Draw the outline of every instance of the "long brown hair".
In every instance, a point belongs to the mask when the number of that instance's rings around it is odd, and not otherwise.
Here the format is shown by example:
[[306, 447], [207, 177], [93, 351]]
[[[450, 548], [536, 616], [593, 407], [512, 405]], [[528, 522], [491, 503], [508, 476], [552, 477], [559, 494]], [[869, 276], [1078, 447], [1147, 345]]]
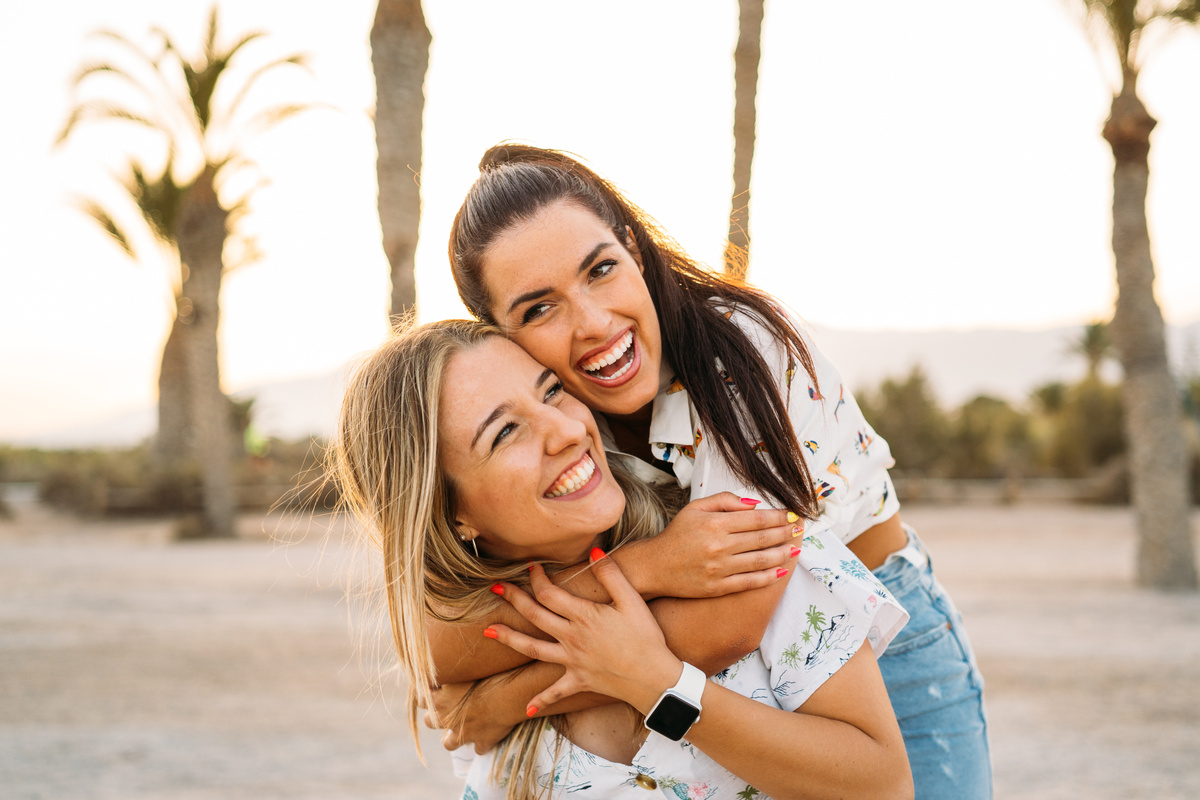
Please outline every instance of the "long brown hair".
[[480, 163], [480, 173], [455, 217], [449, 244], [449, 257], [459, 294], [466, 307], [479, 319], [495, 324], [482, 271], [483, 256], [498, 236], [553, 203], [566, 200], [587, 209], [608, 225], [620, 241], [629, 243], [628, 228], [643, 261], [645, 281], [657, 312], [665, 354], [717, 449], [738, 477], [788, 508], [811, 520], [819, 514], [812, 479], [791, 424], [786, 397], [782, 396], [770, 365], [747, 335], [725, 313], [732, 306], [754, 318], [776, 338], [788, 353], [787, 369], [802, 366], [817, 387], [811, 356], [801, 336], [766, 295], [740, 282], [708, 271], [686, 254], [651, 217], [627, 199], [617, 188], [567, 153], [504, 142], [487, 150]]
[[[387, 606], [398, 661], [408, 680], [408, 723], [416, 740], [418, 703], [433, 709], [432, 687], [438, 680], [427, 638], [426, 617], [450, 621], [482, 618], [498, 605], [489, 588], [498, 581], [528, 584], [527, 564], [481, 557], [455, 533], [455, 493], [452, 483], [439, 467], [438, 420], [442, 378], [453, 357], [502, 332], [498, 328], [475, 321], [451, 320], [405, 327], [359, 365], [348, 383], [336, 434], [329, 451], [329, 468], [347, 510], [359, 517], [365, 537], [382, 556]], [[680, 498], [656, 491], [628, 474], [613, 458], [607, 464], [626, 497], [625, 511], [615, 527], [605, 532], [600, 544], [607, 553], [629, 541], [657, 535], [682, 504]], [[534, 769], [543, 735], [562, 720], [553, 717], [523, 721], [502, 743], [494, 763], [493, 780], [506, 784], [508, 800], [525, 800], [549, 791], [550, 787], [536, 785]]]

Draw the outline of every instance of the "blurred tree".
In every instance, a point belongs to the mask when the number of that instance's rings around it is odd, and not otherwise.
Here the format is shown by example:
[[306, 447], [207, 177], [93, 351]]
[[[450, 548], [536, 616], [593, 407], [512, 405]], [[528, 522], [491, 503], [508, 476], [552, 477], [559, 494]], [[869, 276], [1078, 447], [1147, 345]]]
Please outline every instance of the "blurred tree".
[[[245, 153], [243, 137], [259, 133], [310, 107], [304, 104], [274, 105], [249, 115], [240, 113], [244, 99], [262, 76], [286, 65], [305, 66], [304, 56], [292, 55], [264, 62], [241, 77], [240, 85], [229, 86], [232, 63], [243, 48], [263, 36], [262, 32], [247, 33], [224, 50], [218, 43], [218, 17], [216, 5], [210, 11], [202, 52], [196, 59], [187, 59], [162, 29], [152, 29], [160, 44], [158, 55], [150, 55], [128, 39], [112, 31], [99, 31], [94, 36], [116, 46], [121, 58], [89, 62], [75, 75], [75, 87], [102, 79], [117, 81], [107, 86], [116, 101], [89, 99], [76, 103], [58, 140], [65, 142], [81, 123], [109, 120], [140, 126], [160, 139], [168, 156], [161, 177], [147, 180], [137, 159], [128, 157], [129, 179], [123, 182], [127, 193], [156, 237], [177, 251], [179, 268], [175, 300], [175, 316], [160, 372], [160, 420], [168, 426], [158, 452], [192, 443], [200, 466], [204, 498], [202, 529], [206, 536], [232, 536], [235, 511], [231, 459], [234, 437], [229, 400], [221, 390], [218, 349], [219, 301], [222, 275], [236, 264], [226, 263], [226, 245], [231, 229], [247, 207], [249, 191], [233, 202], [220, 203], [217, 183], [254, 166]], [[88, 199], [84, 208], [132, 255], [129, 232], [103, 204]], [[240, 238], [243, 264], [257, 255], [251, 239]], [[191, 169], [179, 169], [177, 153], [188, 151], [197, 164]], [[141, 99], [129, 106], [126, 99]]]
[[1030, 395], [1038, 410], [1047, 415], [1054, 415], [1062, 409], [1065, 403], [1067, 388], [1065, 384], [1058, 381], [1054, 381], [1035, 388]]
[[898, 472], [930, 475], [944, 473], [944, 461], [949, 441], [949, 429], [947, 417], [938, 404], [920, 366], [914, 366], [907, 377], [902, 380], [890, 378], [885, 380], [876, 392], [863, 392], [857, 397], [867, 421], [889, 443]]
[[1108, 324], [1102, 321], [1093, 321], [1082, 328], [1079, 338], [1072, 342], [1070, 348], [1071, 352], [1082, 356], [1086, 360], [1088, 376], [1097, 376], [1102, 363], [1113, 355], [1111, 340], [1108, 329]]
[[946, 467], [953, 478], [996, 478], [1014, 475], [1027, 470], [1032, 463], [1033, 441], [1028, 417], [1016, 410], [1004, 400], [980, 395], [966, 402], [953, 416], [946, 459]]
[[1085, 477], [1126, 451], [1123, 429], [1122, 395], [1120, 386], [1105, 383], [1096, 376], [1090, 375], [1067, 389], [1060, 410], [1055, 416], [1048, 456], [1049, 464], [1063, 477]]
[[378, 206], [384, 249], [390, 265], [391, 281], [390, 315], [394, 324], [416, 306], [415, 261], [421, 207], [420, 182], [425, 77], [428, 66], [431, 35], [426, 25], [420, 0], [379, 0], [370, 36], [376, 91], [375, 121], [377, 154]]
[[761, 49], [761, 32], [764, 13], [764, 0], [739, 0], [739, 35], [734, 54], [735, 79], [733, 190], [729, 220], [728, 238], [724, 256], [724, 267], [727, 274], [740, 278], [745, 277], [749, 256], [750, 188], [756, 131], [756, 95]]
[[1189, 516], [1188, 463], [1179, 395], [1168, 365], [1161, 312], [1153, 293], [1154, 272], [1146, 216], [1150, 134], [1156, 124], [1137, 94], [1137, 80], [1144, 62], [1139, 47], [1149, 29], [1200, 23], [1200, 0], [1165, 2], [1161, 0], [1082, 0], [1096, 45], [1115, 57], [1121, 78], [1120, 92], [1115, 94], [1102, 132], [1114, 154], [1113, 227], [1112, 239], [1119, 292], [1111, 329], [1124, 373], [1123, 389], [1126, 431], [1130, 448], [1130, 473], [1139, 534], [1136, 577], [1140, 585], [1168, 589], [1196, 589], [1197, 575]]

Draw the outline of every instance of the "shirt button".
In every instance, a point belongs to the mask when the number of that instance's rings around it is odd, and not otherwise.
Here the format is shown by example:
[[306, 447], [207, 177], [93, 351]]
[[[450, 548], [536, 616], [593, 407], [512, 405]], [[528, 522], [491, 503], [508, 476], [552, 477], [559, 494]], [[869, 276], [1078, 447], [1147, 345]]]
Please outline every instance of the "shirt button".
[[657, 789], [657, 782], [651, 776], [640, 773], [635, 778], [635, 782], [644, 789], [651, 790]]

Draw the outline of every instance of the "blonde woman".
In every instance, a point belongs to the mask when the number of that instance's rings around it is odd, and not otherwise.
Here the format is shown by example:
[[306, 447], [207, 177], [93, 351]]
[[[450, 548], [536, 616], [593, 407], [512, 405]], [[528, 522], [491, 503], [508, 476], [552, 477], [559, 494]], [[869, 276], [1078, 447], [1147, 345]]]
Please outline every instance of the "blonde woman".
[[[775, 557], [796, 558], [786, 513], [687, 508], [679, 517], [694, 522], [705, 515], [735, 519], [721, 535], [700, 523], [702, 548], [728, 538], [725, 573], [713, 584], [759, 586], [787, 576], [786, 592], [759, 647], [711, 680], [689, 663], [689, 642], [705, 639], [702, 623], [679, 623], [679, 606], [720, 600], [675, 601], [651, 615], [643, 599], [671, 583], [659, 575], [656, 590], [637, 586], [637, 575], [664, 571], [646, 568], [668, 509], [652, 490], [632, 480], [619, 485], [590, 411], [564, 391], [557, 377], [489, 326], [457, 320], [414, 328], [387, 343], [358, 370], [348, 390], [334, 452], [339, 483], [381, 548], [396, 651], [411, 685], [410, 725], [415, 725], [417, 701], [430, 704], [439, 673], [429, 641], [430, 630], [464, 621], [493, 620], [478, 645], [513, 646], [563, 678], [547, 693], [530, 694], [530, 719], [517, 727], [496, 750], [472, 764], [464, 798], [610, 797], [654, 787], [670, 797], [721, 797], [752, 790], [775, 797], [906, 797], [912, 790], [904, 747], [874, 659], [906, 619], [903, 612], [836, 539], [806, 541], [802, 570], [779, 577], [780, 568], [749, 569]], [[597, 570], [588, 568], [588, 553], [616, 553]], [[560, 569], [551, 585], [542, 565], [585, 565]], [[545, 634], [520, 623], [523, 614], [546, 628]], [[521, 590], [530, 579], [540, 607]], [[658, 537], [687, 540], [676, 528]], [[717, 561], [705, 555], [690, 560], [711, 565]], [[587, 691], [614, 698], [602, 704]], [[664, 720], [663, 709], [682, 712]]]

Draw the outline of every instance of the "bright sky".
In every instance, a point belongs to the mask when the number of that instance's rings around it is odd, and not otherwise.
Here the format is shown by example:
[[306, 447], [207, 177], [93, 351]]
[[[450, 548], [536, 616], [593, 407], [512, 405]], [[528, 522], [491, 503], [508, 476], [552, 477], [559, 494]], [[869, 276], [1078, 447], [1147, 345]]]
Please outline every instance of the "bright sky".
[[[1112, 157], [1099, 134], [1110, 100], [1110, 85], [1064, 0], [1014, 0], [1000, 5], [933, 0], [920, 7], [879, 0], [850, 4], [768, 1], [764, 30], [752, 214], [751, 280], [785, 299], [812, 323], [844, 328], [1031, 328], [1078, 323], [1109, 315], [1115, 291], [1109, 247]], [[485, 147], [508, 137], [585, 155], [702, 260], [718, 263], [731, 186], [732, 51], [736, 40], [737, 0], [497, 3], [493, 0], [424, 0], [434, 41], [426, 86], [424, 196], [418, 275], [422, 318], [462, 315], [443, 255], [450, 222]], [[119, 139], [80, 135], [60, 151], [50, 147], [70, 105], [69, 78], [90, 50], [84, 35], [104, 26], [141, 41], [152, 24], [164, 27], [182, 47], [199, 46], [207, 0], [57, 0], [13, 5], [0, 32], [0, 73], [9, 76], [0, 128], [0, 440], [29, 435], [153, 402], [158, 356], [170, 321], [167, 272], [161, 264], [131, 262], [69, 201], [72, 195], [99, 191]], [[329, 371], [378, 343], [386, 333], [387, 273], [374, 209], [373, 82], [367, 45], [374, 0], [228, 0], [221, 4], [226, 36], [261, 28], [271, 34], [259, 57], [304, 50], [312, 56], [314, 78], [287, 82], [287, 97], [322, 100], [338, 107], [286, 123], [260, 139], [253, 150], [270, 184], [257, 193], [250, 223], [265, 257], [227, 278], [223, 296], [222, 354], [226, 389]], [[1153, 140], [1150, 215], [1160, 300], [1169, 323], [1188, 324], [1200, 317], [1200, 104], [1196, 100], [1200, 36], [1186, 31], [1157, 46], [1139, 88], [1160, 123]]]

